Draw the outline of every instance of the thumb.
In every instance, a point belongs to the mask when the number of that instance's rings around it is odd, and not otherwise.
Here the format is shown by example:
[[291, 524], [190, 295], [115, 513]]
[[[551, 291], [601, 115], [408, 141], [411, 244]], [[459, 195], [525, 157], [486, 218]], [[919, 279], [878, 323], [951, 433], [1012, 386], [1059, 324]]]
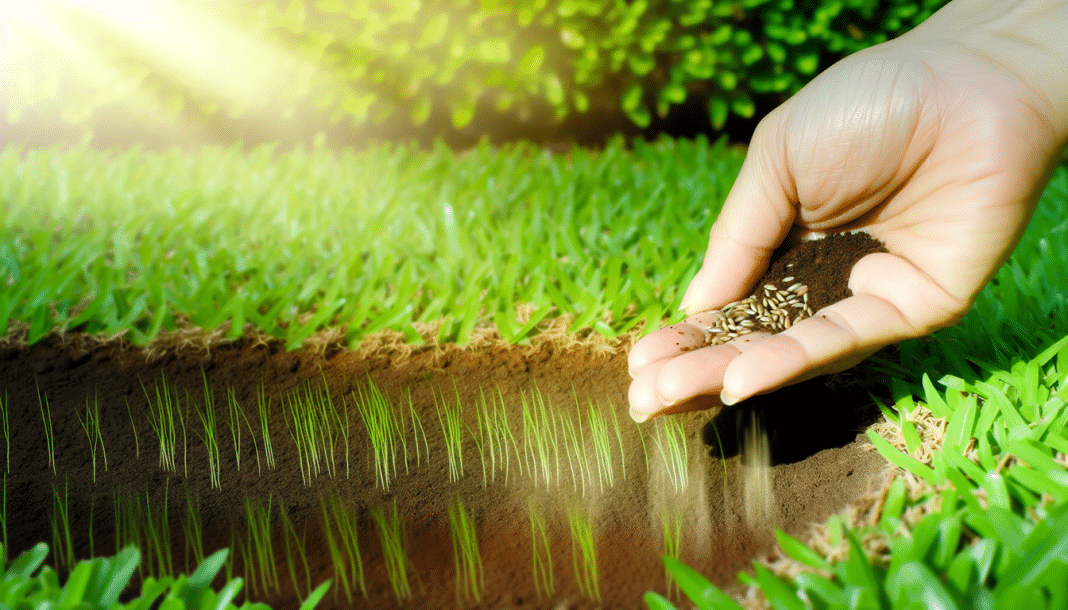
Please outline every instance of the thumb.
[[764, 119], [757, 128], [739, 174], [727, 196], [721, 212], [711, 228], [709, 242], [702, 267], [690, 283], [681, 306], [690, 315], [722, 306], [746, 296], [766, 270], [772, 253], [788, 235], [796, 215], [796, 191], [786, 167], [784, 145], [771, 136], [777, 129], [770, 123], [778, 113], [774, 113]]

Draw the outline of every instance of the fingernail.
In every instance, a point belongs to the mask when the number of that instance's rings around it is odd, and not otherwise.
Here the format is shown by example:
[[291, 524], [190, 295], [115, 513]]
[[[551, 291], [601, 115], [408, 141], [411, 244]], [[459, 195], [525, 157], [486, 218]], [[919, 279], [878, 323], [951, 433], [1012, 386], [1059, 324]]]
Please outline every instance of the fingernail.
[[687, 309], [694, 297], [700, 284], [703, 275], [700, 269], [691, 281], [685, 293], [678, 309], [683, 310]]
[[721, 402], [726, 406], [730, 406], [736, 404], [742, 398], [730, 394], [726, 391], [722, 391], [720, 396]]
[[637, 423], [642, 423], [648, 420], [649, 416], [650, 415], [637, 412], [633, 408], [629, 412], [632, 419]]

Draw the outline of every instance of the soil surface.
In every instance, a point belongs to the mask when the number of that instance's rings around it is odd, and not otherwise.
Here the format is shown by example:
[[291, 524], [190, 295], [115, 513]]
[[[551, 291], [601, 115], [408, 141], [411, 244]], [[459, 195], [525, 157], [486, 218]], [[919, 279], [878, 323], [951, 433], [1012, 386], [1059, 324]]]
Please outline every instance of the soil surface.
[[[644, 608], [641, 597], [648, 589], [670, 594], [660, 556], [671, 549], [717, 584], [740, 594], [736, 573], [774, 548], [770, 529], [745, 526], [737, 440], [755, 410], [772, 437], [775, 525], [798, 537], [864, 493], [885, 463], [857, 434], [873, 419], [870, 398], [856, 376], [812, 380], [719, 412], [687, 414], [636, 425], [627, 418], [627, 350], [635, 336], [607, 341], [594, 334], [570, 335], [547, 328], [527, 345], [506, 345], [489, 330], [467, 346], [404, 346], [398, 333], [382, 333], [352, 351], [325, 340], [288, 353], [281, 342], [249, 331], [244, 338], [228, 343], [220, 333], [186, 329], [166, 334], [148, 348], [137, 348], [122, 340], [56, 333], [29, 347], [12, 334], [0, 347], [0, 398], [6, 396], [10, 432], [5, 514], [11, 557], [41, 540], [56, 546], [54, 532], [65, 510], [76, 558], [115, 553], [115, 538], [170, 538], [176, 572], [195, 568], [195, 540], [202, 540], [203, 553], [248, 544], [248, 507], [269, 507], [275, 585], [247, 557], [256, 551], [234, 552], [233, 575], [245, 577], [250, 598], [282, 609], [298, 606], [291, 573], [303, 597], [311, 586], [334, 577], [334, 586], [319, 608]], [[368, 430], [356, 405], [374, 384], [409, 426], [414, 411], [426, 434], [418, 436], [413, 424], [402, 431], [408, 458], [399, 457], [387, 490], [377, 481]], [[334, 453], [314, 476], [290, 436], [294, 397], [329, 396], [334, 413], [350, 422], [332, 444]], [[322, 514], [335, 500], [356, 527], [367, 596], [356, 590], [351, 601], [340, 589]], [[537, 473], [536, 439], [525, 435], [524, 404], [532, 414], [542, 402], [550, 416], [579, 423], [579, 450], [565, 453], [566, 434], [550, 439], [556, 456], [548, 482]], [[455, 560], [449, 513], [459, 500], [473, 519], [483, 569], [473, 594]], [[801, 259], [838, 284], [803, 275], [814, 300], [843, 286], [850, 267], [872, 243], [850, 237], [839, 242], [845, 259]], [[150, 411], [165, 387], [187, 426], [177, 432], [174, 470], [163, 467]], [[493, 464], [479, 428], [482, 403], [503, 413], [513, 434], [508, 469]], [[396, 507], [411, 593], [397, 592], [397, 571], [390, 571], [379, 521]], [[597, 456], [590, 412], [608, 424], [613, 481], [606, 482], [603, 471], [567, 456]], [[461, 404], [463, 476], [451, 476], [443, 413]], [[205, 404], [213, 405], [220, 462], [218, 489], [212, 485], [202, 419]], [[571, 535], [584, 518], [592, 530], [597, 591], [583, 575], [589, 556]], [[669, 438], [676, 423], [685, 434], [687, 473], [672, 479]], [[276, 466], [267, 468], [257, 405], [260, 396], [272, 401], [268, 422]], [[95, 467], [84, 423], [88, 406], [100, 405], [100, 433]], [[239, 408], [240, 452], [235, 446], [228, 395]], [[133, 505], [168, 527], [154, 530], [137, 522]], [[191, 535], [188, 505], [196, 507], [201, 535]], [[672, 544], [663, 524], [682, 523], [678, 543]], [[795, 256], [837, 243], [804, 242]], [[543, 521], [545, 538], [531, 533]]]

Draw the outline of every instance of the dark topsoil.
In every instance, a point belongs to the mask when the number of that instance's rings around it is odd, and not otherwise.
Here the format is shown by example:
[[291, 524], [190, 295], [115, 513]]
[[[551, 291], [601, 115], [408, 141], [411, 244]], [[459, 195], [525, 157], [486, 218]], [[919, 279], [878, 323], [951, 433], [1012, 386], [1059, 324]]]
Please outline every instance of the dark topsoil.
[[[327, 344], [286, 352], [281, 342], [250, 333], [233, 343], [209, 338], [203, 333], [176, 331], [146, 349], [76, 334], [54, 334], [29, 347], [13, 340], [0, 345], [0, 397], [6, 395], [10, 421], [10, 467], [6, 476], [6, 516], [11, 557], [42, 539], [51, 543], [55, 493], [67, 494], [76, 556], [90, 555], [90, 534], [96, 555], [114, 553], [115, 498], [146, 497], [156, 512], [166, 503], [178, 569], [189, 563], [181, 529], [187, 494], [199, 507], [206, 553], [232, 544], [232, 532], [244, 532], [245, 499], [282, 506], [304, 541], [312, 583], [334, 577], [331, 558], [320, 530], [320, 499], [336, 493], [358, 519], [368, 599], [327, 596], [319, 608], [409, 608], [640, 608], [645, 590], [666, 591], [660, 514], [684, 515], [681, 557], [721, 586], [734, 586], [736, 573], [772, 549], [770, 532], [749, 530], [744, 521], [739, 458], [729, 457], [726, 471], [703, 440], [719, 429], [727, 457], [738, 454], [735, 441], [749, 410], [759, 411], [772, 438], [777, 525], [798, 538], [864, 492], [885, 463], [856, 436], [874, 417], [866, 387], [858, 375], [811, 380], [710, 416], [708, 412], [675, 416], [687, 432], [691, 471], [687, 493], [671, 495], [654, 466], [643, 472], [641, 438], [625, 414], [628, 384], [626, 341], [607, 344], [594, 335], [568, 336], [546, 332], [526, 346], [509, 346], [491, 337], [475, 346], [400, 348], [380, 341], [379, 348], [351, 351]], [[522, 430], [522, 396], [535, 386], [554, 409], [586, 409], [589, 400], [602, 412], [619, 416], [628, 477], [601, 493], [577, 494], [571, 489], [537, 487], [513, 470], [507, 484], [498, 476], [486, 485], [471, 436], [464, 445], [465, 478], [450, 484], [435, 397], [477, 406], [483, 394], [499, 396], [518, 435]], [[388, 492], [376, 487], [365, 433], [351, 394], [365, 388], [369, 379], [396, 405], [407, 411], [409, 399], [426, 427], [432, 461], [401, 470]], [[351, 473], [346, 477], [340, 444], [334, 475], [322, 473], [306, 486], [302, 481], [298, 458], [279, 407], [286, 396], [308, 386], [328, 389], [337, 407], [350, 411]], [[148, 422], [146, 395], [165, 379], [185, 409], [203, 404], [204, 377], [214, 389], [221, 460], [221, 489], [211, 489], [198, 419], [190, 412], [186, 459], [179, 436], [178, 472], [165, 472], [159, 466], [159, 444]], [[809, 287], [812, 304], [834, 302], [847, 294], [845, 284], [851, 264], [880, 245], [864, 236], [840, 236], [803, 244], [778, 256], [767, 275], [781, 279], [786, 261], [796, 261], [790, 271]], [[480, 601], [458, 594], [447, 508], [459, 497], [475, 518], [485, 578]], [[277, 467], [257, 473], [256, 451], [246, 430], [239, 471], [226, 417], [226, 388], [231, 388], [255, 429], [257, 393], [261, 387], [274, 404], [270, 422]], [[398, 604], [390, 585], [370, 509], [397, 503], [412, 571], [412, 597]], [[577, 506], [593, 517], [601, 600], [582, 595], [574, 573], [567, 513]], [[539, 594], [532, 572], [533, 543], [527, 509], [538, 505], [548, 522], [554, 593]], [[282, 592], [254, 588], [251, 597], [283, 609], [296, 606], [285, 563], [285, 538], [276, 519], [273, 534]], [[89, 400], [99, 403], [107, 469], [100, 454], [94, 475], [87, 437], [78, 419]], [[51, 467], [38, 390], [46, 394], [54, 437], [55, 471]], [[643, 423], [650, 464], [657, 462], [651, 435], [661, 423]], [[466, 424], [477, 429], [473, 412], [464, 412]], [[298, 558], [296, 572], [301, 581], [306, 568]], [[237, 560], [234, 576], [248, 576]]]

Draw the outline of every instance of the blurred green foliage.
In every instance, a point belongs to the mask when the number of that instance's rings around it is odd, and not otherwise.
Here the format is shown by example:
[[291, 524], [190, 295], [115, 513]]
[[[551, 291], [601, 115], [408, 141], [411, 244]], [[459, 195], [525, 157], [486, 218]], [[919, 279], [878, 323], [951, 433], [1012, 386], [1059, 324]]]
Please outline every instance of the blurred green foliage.
[[[747, 119], [792, 95], [817, 73], [845, 55], [903, 34], [945, 4], [943, 0], [402, 0], [237, 0], [227, 4], [223, 18], [293, 52], [317, 69], [292, 71], [293, 66], [256, 66], [286, 77], [275, 81], [288, 92], [284, 115], [294, 115], [293, 92], [298, 92], [334, 122], [347, 121], [356, 127], [405, 115], [412, 125], [447, 121], [455, 130], [469, 125], [481, 106], [524, 120], [544, 115], [546, 107], [557, 120], [599, 109], [601, 116], [623, 113], [639, 127], [649, 127], [655, 114], [665, 118], [672, 107], [688, 101], [706, 104], [712, 126], [720, 129], [731, 114]], [[174, 109], [184, 106], [209, 115], [219, 110], [207, 91], [183, 91], [181, 82], [152, 77], [152, 53], [122, 53], [123, 72], [139, 80]], [[217, 2], [193, 0], [189, 4], [218, 14]], [[234, 109], [222, 104], [233, 116], [249, 103]]]

